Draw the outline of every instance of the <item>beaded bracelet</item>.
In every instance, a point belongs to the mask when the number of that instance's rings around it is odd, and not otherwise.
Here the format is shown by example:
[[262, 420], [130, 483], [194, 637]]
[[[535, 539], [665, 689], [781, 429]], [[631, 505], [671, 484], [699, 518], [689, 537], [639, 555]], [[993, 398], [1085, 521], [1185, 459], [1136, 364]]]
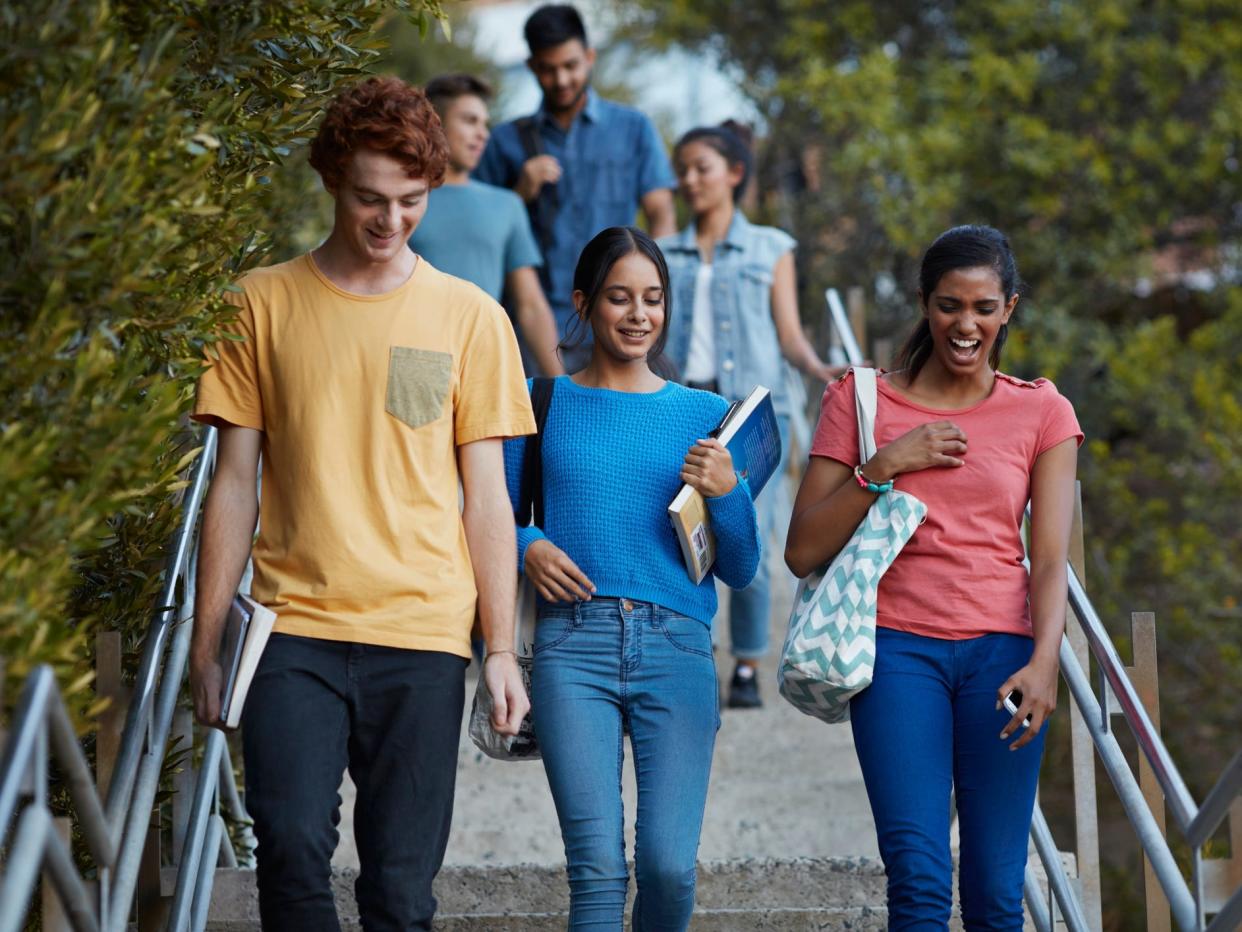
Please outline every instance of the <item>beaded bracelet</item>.
[[861, 464], [854, 467], [853, 474], [859, 486], [867, 491], [877, 494], [887, 493], [893, 489], [893, 479], [882, 483], [875, 483], [865, 477], [862, 472], [863, 468]]

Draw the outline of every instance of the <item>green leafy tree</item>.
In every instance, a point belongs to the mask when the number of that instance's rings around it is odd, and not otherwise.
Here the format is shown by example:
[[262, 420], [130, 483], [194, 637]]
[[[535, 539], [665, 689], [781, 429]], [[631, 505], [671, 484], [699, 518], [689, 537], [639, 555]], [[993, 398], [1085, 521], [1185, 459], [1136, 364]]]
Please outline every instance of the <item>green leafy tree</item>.
[[[1236, 517], [1242, 470], [1242, 297], [1237, 286], [1242, 245], [1242, 7], [1222, 0], [1179, 2], [1030, 3], [1023, 0], [738, 3], [733, 0], [641, 0], [630, 9], [629, 30], [648, 41], [710, 48], [745, 75], [745, 88], [766, 118], [766, 211], [798, 236], [808, 322], [815, 324], [823, 287], [861, 285], [873, 294], [873, 331], [901, 336], [914, 318], [913, 284], [921, 251], [943, 229], [962, 222], [988, 222], [1009, 233], [1031, 291], [1019, 306], [1016, 338], [1006, 350], [1006, 368], [1020, 375], [1049, 375], [1074, 402], [1089, 439], [1079, 456], [1086, 514], [1089, 590], [1102, 615], [1123, 640], [1132, 609], [1157, 612], [1165, 735], [1193, 790], [1202, 796], [1239, 745], [1235, 692], [1219, 686], [1242, 681], [1242, 537]], [[1067, 776], [1054, 735], [1045, 772], [1045, 806], [1066, 813]]]
[[414, 85], [421, 86], [437, 75], [460, 72], [477, 75], [490, 83], [494, 89], [499, 89], [501, 74], [494, 62], [475, 50], [476, 30], [465, 9], [459, 7], [449, 11], [445, 28], [425, 35], [409, 20], [399, 17], [389, 17], [383, 28], [386, 46], [377, 62], [377, 70], [393, 74]]
[[1238, 238], [1239, 114], [1242, 110], [1242, 13], [1224, 0], [1155, 5], [1126, 0], [1095, 4], [1000, 2], [844, 2], [830, 5], [800, 0], [758, 5], [722, 0], [644, 0], [648, 26], [663, 38], [714, 46], [747, 76], [746, 88], [770, 120], [773, 144], [814, 160], [819, 183], [807, 208], [826, 234], [837, 233], [823, 269], [839, 281], [858, 279], [860, 271], [897, 273], [905, 283], [913, 259], [944, 227], [968, 218], [995, 222], [1014, 236], [1028, 277], [1039, 284], [1039, 298], [1067, 308], [1127, 314], [1134, 280], [1152, 274], [1151, 259], [1170, 244], [1212, 251]]
[[224, 4], [200, 0], [57, 0], [39, 5], [0, 1], [0, 124], [5, 155], [0, 175], [0, 452], [0, 654], [7, 668], [7, 706], [32, 664], [52, 663], [76, 709], [90, 707], [89, 644], [99, 628], [123, 631], [128, 649], [135, 649], [156, 606], [167, 540], [176, 526], [174, 494], [195, 451], [183, 427], [205, 344], [225, 317], [220, 294], [237, 275], [270, 254], [292, 253], [315, 215], [301, 175], [280, 172], [283, 164], [304, 160], [303, 148], [327, 99], [340, 84], [361, 76], [377, 54], [380, 17], [396, 12], [426, 26], [442, 14], [438, 0], [240, 0]]

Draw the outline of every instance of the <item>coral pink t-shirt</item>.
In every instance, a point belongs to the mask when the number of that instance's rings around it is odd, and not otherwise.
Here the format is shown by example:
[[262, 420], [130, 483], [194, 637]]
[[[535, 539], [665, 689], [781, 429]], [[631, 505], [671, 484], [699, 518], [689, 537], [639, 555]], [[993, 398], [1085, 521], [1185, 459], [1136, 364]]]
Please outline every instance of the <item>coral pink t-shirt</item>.
[[[1030, 477], [1038, 455], [1073, 436], [1081, 443], [1083, 435], [1070, 402], [1045, 378], [1030, 383], [998, 372], [992, 392], [985, 400], [965, 409], [946, 411], [924, 407], [904, 397], [879, 378], [875, 434], [877, 449], [924, 423], [949, 419], [967, 434], [965, 466], [931, 468], [898, 476], [894, 487], [919, 497], [928, 507], [927, 517], [880, 581], [876, 620], [879, 626], [942, 639], [964, 639], [997, 632], [1032, 636], [1028, 599], [1029, 582], [1020, 528], [1030, 493]], [[848, 374], [827, 387], [810, 453], [854, 467], [859, 460], [853, 376]]]

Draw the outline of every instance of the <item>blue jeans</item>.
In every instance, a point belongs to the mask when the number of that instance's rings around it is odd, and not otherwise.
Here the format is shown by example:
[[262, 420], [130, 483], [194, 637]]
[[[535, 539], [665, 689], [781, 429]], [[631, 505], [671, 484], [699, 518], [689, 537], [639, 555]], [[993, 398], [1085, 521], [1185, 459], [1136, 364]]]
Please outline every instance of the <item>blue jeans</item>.
[[585, 603], [543, 605], [536, 631], [531, 694], [534, 722], [564, 841], [571, 898], [569, 929], [621, 930], [628, 883], [621, 791], [624, 730], [629, 730], [637, 783], [635, 866], [637, 894], [633, 910], [634, 932], [680, 932], [688, 927], [694, 903], [697, 853], [719, 714], [716, 677], [709, 630], [703, 623], [652, 604], [616, 598], [597, 598]]
[[[782, 444], [781, 459], [777, 469], [755, 502], [761, 548], [758, 568], [752, 582], [743, 590], [729, 590], [730, 620], [730, 650], [735, 659], [758, 660], [767, 653], [769, 642], [771, 602], [770, 548], [777, 530], [776, 507], [780, 496], [778, 486], [783, 482], [788, 461], [789, 447], [790, 418], [780, 414], [777, 419]], [[778, 543], [782, 552], [784, 545], [783, 532]]]
[[1030, 661], [1033, 639], [1016, 635], [992, 634], [965, 640], [943, 640], [882, 628], [877, 630], [876, 663], [873, 684], [853, 699], [850, 712], [855, 742], [876, 826], [880, 851], [888, 874], [889, 930], [947, 930], [951, 907], [950, 792], [955, 789], [960, 832], [960, 896], [963, 926], [968, 930], [1022, 930], [1022, 894], [1030, 825], [1045, 734], [1014, 753], [998, 735], [1011, 716], [996, 707], [996, 691], [1009, 676]]

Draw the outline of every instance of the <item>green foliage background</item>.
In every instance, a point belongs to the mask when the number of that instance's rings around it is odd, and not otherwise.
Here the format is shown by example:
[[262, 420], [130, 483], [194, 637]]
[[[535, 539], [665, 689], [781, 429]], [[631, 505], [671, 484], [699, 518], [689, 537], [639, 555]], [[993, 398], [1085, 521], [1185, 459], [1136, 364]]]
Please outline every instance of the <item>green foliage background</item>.
[[[1222, 0], [1106, 0], [1091, 4], [997, 0], [775, 1], [764, 5], [726, 0], [642, 0], [618, 6], [640, 41], [712, 48], [746, 75], [746, 90], [767, 118], [767, 219], [791, 227], [799, 240], [805, 313], [815, 325], [825, 287], [861, 285], [871, 294], [873, 331], [900, 337], [915, 318], [914, 281], [921, 252], [940, 231], [962, 222], [988, 222], [1009, 233], [1029, 288], [1004, 365], [1018, 375], [1052, 377], [1075, 404], [1089, 440], [1080, 455], [1088, 550], [1088, 587], [1096, 606], [1124, 645], [1131, 610], [1157, 612], [1165, 737], [1199, 799], [1242, 743], [1236, 685], [1242, 681], [1242, 544], [1238, 504], [1242, 486], [1242, 290], [1238, 288], [1242, 253], [1242, 6]], [[1044, 802], [1068, 827], [1068, 768], [1063, 737], [1053, 734], [1045, 767]], [[1106, 857], [1133, 858], [1133, 851], [1109, 845]], [[1113, 915], [1116, 928], [1134, 919]]]
[[121, 630], [132, 658], [158, 599], [167, 542], [176, 524], [174, 496], [194, 449], [184, 424], [205, 341], [222, 319], [221, 293], [238, 274], [272, 254], [289, 255], [314, 236], [318, 198], [307, 196], [314, 181], [305, 170], [281, 171], [285, 164], [305, 163], [302, 148], [333, 89], [359, 76], [378, 55], [381, 18], [399, 14], [425, 29], [443, 15], [438, 0], [127, 0], [54, 0], [40, 4], [4, 0], [0, 7], [0, 249], [5, 271], [0, 278], [0, 655], [8, 671], [3, 707], [9, 709], [24, 676], [36, 663], [53, 663], [74, 709], [90, 712], [90, 644], [96, 629]]

